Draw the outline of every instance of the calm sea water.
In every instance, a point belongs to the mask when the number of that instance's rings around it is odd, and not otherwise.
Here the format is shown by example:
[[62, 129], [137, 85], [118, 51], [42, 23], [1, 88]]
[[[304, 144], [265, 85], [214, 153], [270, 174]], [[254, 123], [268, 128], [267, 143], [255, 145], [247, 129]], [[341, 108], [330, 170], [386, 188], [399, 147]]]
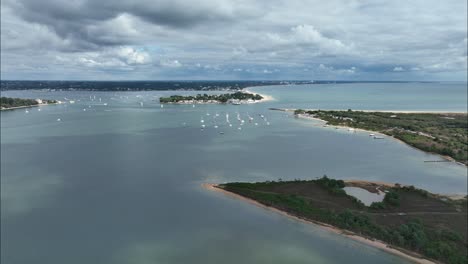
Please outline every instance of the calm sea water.
[[338, 84], [305, 85], [295, 86], [273, 86], [250, 89], [261, 91], [278, 99], [277, 105], [286, 108], [336, 109], [373, 110], [392, 110], [425, 111], [456, 111], [467, 112], [467, 82], [444, 82], [442, 83], [360, 83]]
[[[432, 110], [454, 111], [466, 109], [466, 90], [461, 86], [445, 88], [434, 84], [387, 84], [387, 90], [380, 84], [351, 85], [285, 86], [254, 88], [259, 92], [273, 95], [278, 100], [254, 105], [173, 105], [160, 108], [157, 98], [174, 92], [70, 92], [4, 91], [1, 96], [33, 98], [75, 99], [76, 103], [33, 108], [1, 112], [1, 263], [303, 263], [405, 263], [400, 258], [313, 226], [295, 221], [274, 213], [202, 188], [200, 184], [234, 181], [259, 181], [296, 178], [311, 179], [326, 174], [333, 178], [379, 180], [413, 185], [442, 193], [466, 193], [467, 175], [465, 167], [451, 163], [426, 163], [422, 161], [441, 159], [392, 140], [373, 140], [366, 134], [324, 128], [312, 121], [292, 118], [290, 114], [268, 110], [269, 107], [307, 106], [325, 108]], [[429, 87], [421, 100], [419, 92], [424, 85]], [[237, 112], [246, 123], [241, 126], [236, 118]], [[202, 118], [208, 128], [200, 130]], [[226, 112], [233, 126], [226, 124]], [[248, 116], [255, 118], [252, 123], [248, 122]]]

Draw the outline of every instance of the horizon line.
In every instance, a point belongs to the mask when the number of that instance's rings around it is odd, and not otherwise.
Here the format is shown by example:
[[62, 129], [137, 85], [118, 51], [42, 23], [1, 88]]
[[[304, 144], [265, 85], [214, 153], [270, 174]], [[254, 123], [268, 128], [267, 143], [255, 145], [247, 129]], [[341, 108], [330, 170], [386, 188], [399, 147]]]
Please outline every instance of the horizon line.
[[468, 80], [407, 80], [331, 80], [323, 79], [319, 80], [303, 79], [282, 79], [278, 80], [258, 79], [218, 79], [173, 79], [151, 80], [130, 80], [132, 79], [124, 80], [103, 80], [81, 79], [77, 79], [75, 80], [71, 79], [67, 80], [51, 79], [0, 79], [0, 82], [9, 81], [37, 81], [60, 82], [224, 82], [246, 82], [250, 81], [259, 82], [283, 82], [287, 81], [304, 82], [375, 82], [373, 83], [385, 82], [392, 83], [390, 82], [398, 83], [421, 82], [429, 83], [444, 82], [467, 82]]

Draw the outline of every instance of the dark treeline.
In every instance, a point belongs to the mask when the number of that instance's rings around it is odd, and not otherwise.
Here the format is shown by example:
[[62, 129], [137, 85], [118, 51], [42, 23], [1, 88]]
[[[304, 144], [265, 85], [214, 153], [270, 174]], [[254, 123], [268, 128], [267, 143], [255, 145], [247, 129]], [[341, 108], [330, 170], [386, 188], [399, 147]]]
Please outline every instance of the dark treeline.
[[[2, 109], [7, 108], [17, 107], [28, 106], [33, 106], [38, 104], [37, 100], [31, 99], [12, 98], [6, 97], [1, 97], [0, 99], [1, 103], [1, 107]], [[56, 103], [56, 101], [54, 100], [43, 100], [44, 103]]]
[[189, 101], [193, 100], [199, 102], [216, 101], [222, 103], [226, 103], [227, 101], [232, 99], [237, 100], [260, 100], [264, 98], [258, 94], [254, 94], [239, 92], [224, 94], [218, 95], [198, 94], [195, 96], [189, 96], [173, 95], [169, 97], [161, 97], [160, 100], [161, 103], [175, 103], [183, 101]]
[[406, 83], [404, 82], [368, 81], [343, 81], [321, 80], [310, 81], [306, 80], [243, 80], [211, 81], [205, 80], [195, 81], [31, 81], [9, 80], [1, 80], [0, 90], [17, 90], [40, 89], [70, 90], [68, 89], [83, 90], [110, 91], [130, 91], [153, 90], [239, 90], [248, 87], [270, 85], [305, 84], [358, 83]]
[[40, 89], [63, 90], [84, 90], [107, 91], [130, 91], [153, 90], [239, 90], [247, 87], [268, 85], [291, 84], [298, 84], [311, 83], [307, 81], [15, 81], [1, 80], [1, 90], [17, 90]]

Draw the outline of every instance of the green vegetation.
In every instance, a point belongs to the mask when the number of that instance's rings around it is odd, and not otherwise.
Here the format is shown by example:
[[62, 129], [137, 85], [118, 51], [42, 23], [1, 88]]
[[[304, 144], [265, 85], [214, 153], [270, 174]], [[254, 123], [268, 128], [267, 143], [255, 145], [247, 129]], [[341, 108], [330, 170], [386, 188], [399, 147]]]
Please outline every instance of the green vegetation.
[[450, 157], [466, 165], [468, 164], [468, 123], [467, 114], [419, 113], [396, 113], [384, 112], [342, 111], [325, 111], [319, 110], [309, 111], [298, 109], [294, 114], [306, 114], [327, 121], [327, 124], [345, 126], [375, 131], [397, 138], [414, 147], [422, 150]]
[[385, 195], [385, 196], [382, 202], [373, 202], [370, 206], [370, 208], [376, 210], [389, 208], [394, 207], [396, 207], [400, 205], [400, 197], [398, 192], [394, 189], [390, 189]]
[[[1, 109], [6, 109], [16, 107], [32, 106], [40, 104], [37, 100], [31, 99], [12, 98], [6, 97], [2, 97], [0, 98], [1, 104]], [[56, 101], [54, 100], [42, 100], [44, 104], [45, 103], [56, 103]]]
[[173, 95], [169, 97], [161, 97], [160, 100], [161, 103], [176, 103], [189, 101], [192, 102], [207, 102], [214, 101], [222, 103], [226, 103], [230, 100], [238, 100], [242, 101], [251, 99], [252, 100], [260, 100], [264, 98], [258, 94], [254, 94], [241, 92], [236, 92], [234, 93], [217, 95], [199, 94], [195, 96], [189, 96]]
[[379, 186], [378, 188], [385, 190], [386, 195], [382, 203], [374, 203], [369, 207], [364, 206], [360, 201], [344, 192], [343, 188], [346, 184], [340, 180], [334, 180], [325, 176], [316, 180], [275, 181], [251, 183], [230, 183], [219, 185], [223, 189], [247, 197], [268, 206], [274, 207], [300, 218], [332, 225], [372, 239], [378, 239], [391, 245], [416, 252], [429, 258], [443, 262], [456, 264], [467, 263], [467, 229], [466, 225], [467, 217], [467, 203], [466, 199], [459, 201], [443, 200], [438, 196], [413, 187], [402, 187], [398, 185], [394, 187]]

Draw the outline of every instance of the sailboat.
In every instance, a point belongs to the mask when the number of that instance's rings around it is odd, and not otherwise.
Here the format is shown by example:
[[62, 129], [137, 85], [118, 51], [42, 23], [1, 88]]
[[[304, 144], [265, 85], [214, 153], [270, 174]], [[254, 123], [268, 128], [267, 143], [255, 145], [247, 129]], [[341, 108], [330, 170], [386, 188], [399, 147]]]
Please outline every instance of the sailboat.
[[248, 114], [247, 113], [250, 124], [253, 120], [253, 117], [252, 117]]

